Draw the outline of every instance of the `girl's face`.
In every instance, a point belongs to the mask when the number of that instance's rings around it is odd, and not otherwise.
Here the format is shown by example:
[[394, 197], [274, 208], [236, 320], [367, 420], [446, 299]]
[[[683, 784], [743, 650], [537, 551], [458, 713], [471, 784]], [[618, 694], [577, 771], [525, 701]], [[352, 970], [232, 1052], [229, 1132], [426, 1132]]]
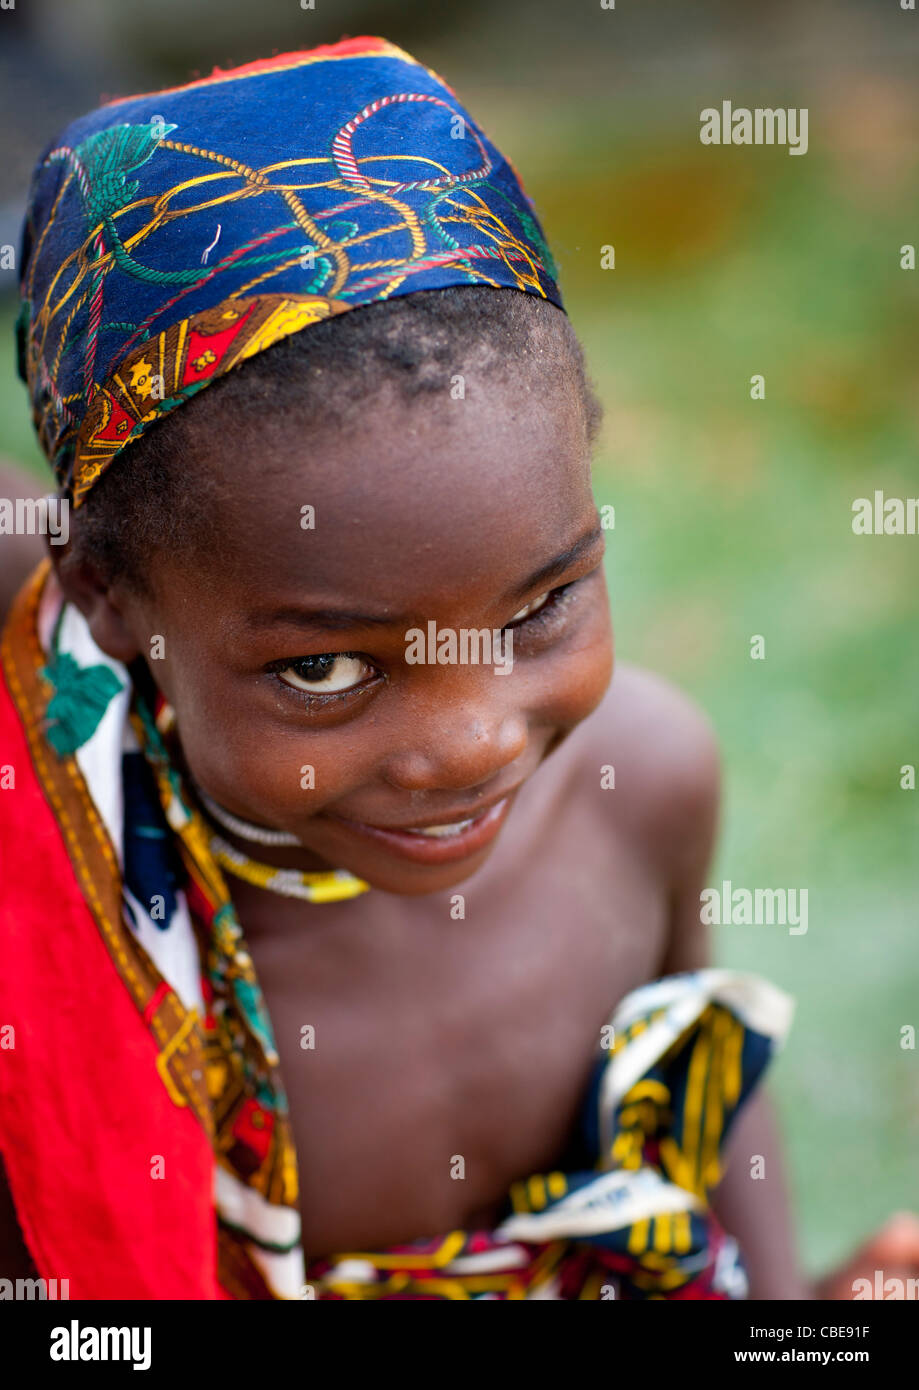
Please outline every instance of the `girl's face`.
[[[295, 834], [305, 850], [252, 850], [258, 859], [308, 870], [343, 867], [387, 892], [413, 894], [442, 890], [465, 879], [483, 864], [522, 784], [546, 756], [600, 701], [612, 672], [612, 641], [602, 559], [605, 544], [589, 484], [589, 454], [574, 380], [562, 369], [536, 385], [516, 370], [504, 378], [467, 375], [465, 400], [428, 396], [407, 404], [387, 390], [366, 404], [360, 421], [319, 430], [302, 420], [252, 418], [230, 435], [206, 438], [187, 467], [190, 487], [198, 470], [218, 469], [226, 481], [213, 515], [216, 540], [190, 557], [158, 553], [152, 566], [153, 600], [116, 592], [114, 602], [131, 639], [172, 707], [187, 766], [199, 787], [238, 817]], [[162, 659], [149, 660], [154, 636], [164, 638]], [[416, 832], [446, 826], [458, 827], [437, 835]]]

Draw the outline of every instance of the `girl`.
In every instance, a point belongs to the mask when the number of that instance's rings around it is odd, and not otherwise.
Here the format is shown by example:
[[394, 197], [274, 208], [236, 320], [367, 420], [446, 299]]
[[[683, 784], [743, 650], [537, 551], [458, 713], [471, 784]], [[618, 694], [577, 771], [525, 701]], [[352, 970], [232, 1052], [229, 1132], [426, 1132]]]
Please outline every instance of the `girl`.
[[[8, 1180], [8, 1264], [69, 1281], [72, 1298], [725, 1298], [745, 1294], [763, 1297], [807, 1297], [795, 1265], [768, 1113], [750, 1093], [790, 1023], [788, 998], [758, 979], [710, 969], [699, 907], [715, 822], [716, 761], [708, 726], [676, 692], [636, 670], [612, 673], [612, 641], [589, 464], [598, 413], [537, 217], [514, 171], [439, 78], [386, 41], [365, 38], [260, 62], [173, 90], [112, 102], [73, 124], [41, 157], [33, 183], [23, 245], [20, 358], [41, 440], [72, 509], [71, 538], [23, 589], [5, 631], [0, 725], [5, 768], [0, 1146]], [[722, 1184], [721, 1144], [743, 1106], [733, 1166]], [[767, 1182], [750, 1181], [752, 1156], [764, 1158]]]

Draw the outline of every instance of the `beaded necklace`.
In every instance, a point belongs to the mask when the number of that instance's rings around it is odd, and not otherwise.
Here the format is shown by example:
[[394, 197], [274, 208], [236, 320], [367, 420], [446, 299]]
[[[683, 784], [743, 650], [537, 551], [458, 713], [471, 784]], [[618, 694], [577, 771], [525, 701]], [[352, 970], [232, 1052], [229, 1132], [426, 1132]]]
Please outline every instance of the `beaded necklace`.
[[[208, 826], [210, 852], [222, 869], [235, 877], [258, 887], [286, 896], [317, 903], [325, 903], [348, 900], [369, 890], [369, 884], [345, 870], [310, 872], [278, 867], [257, 861], [234, 847]], [[255, 843], [278, 847], [300, 846], [301, 842], [289, 832], [277, 831], [248, 822], [227, 811], [189, 779], [195, 795], [208, 817], [239, 837]], [[167, 702], [160, 700], [155, 722], [161, 735], [168, 736], [175, 728], [175, 714]]]
[[325, 903], [350, 899], [368, 890], [370, 885], [342, 869], [312, 873], [260, 863], [236, 849], [214, 832], [210, 840], [210, 850], [216, 860], [225, 871], [246, 882], [284, 896], [297, 898], [316, 903]]

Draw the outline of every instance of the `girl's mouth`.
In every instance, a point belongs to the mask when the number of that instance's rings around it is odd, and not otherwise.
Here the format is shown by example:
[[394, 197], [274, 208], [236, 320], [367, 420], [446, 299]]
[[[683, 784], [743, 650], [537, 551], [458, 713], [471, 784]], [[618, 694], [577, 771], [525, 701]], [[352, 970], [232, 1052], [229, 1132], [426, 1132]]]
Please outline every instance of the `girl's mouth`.
[[476, 854], [494, 839], [503, 824], [511, 803], [512, 796], [508, 795], [474, 816], [446, 824], [400, 828], [381, 827], [343, 818], [330, 816], [350, 834], [383, 846], [390, 852], [418, 863], [432, 866], [450, 863]]

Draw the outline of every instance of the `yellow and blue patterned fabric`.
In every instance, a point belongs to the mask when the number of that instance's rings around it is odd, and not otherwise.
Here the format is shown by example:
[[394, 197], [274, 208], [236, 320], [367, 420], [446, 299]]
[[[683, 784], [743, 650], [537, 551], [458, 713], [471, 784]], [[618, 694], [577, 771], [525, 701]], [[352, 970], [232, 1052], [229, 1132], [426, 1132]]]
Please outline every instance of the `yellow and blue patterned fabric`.
[[353, 1252], [309, 1263], [306, 1274], [314, 1297], [345, 1300], [398, 1299], [720, 1300], [745, 1298], [748, 1283], [740, 1249], [714, 1216], [709, 1199], [723, 1175], [724, 1149], [736, 1117], [784, 1041], [793, 1014], [792, 999], [766, 981], [745, 973], [708, 969], [662, 978], [626, 995], [603, 1028], [574, 1141], [558, 1170], [534, 1174], [512, 1186], [500, 1224], [494, 1231], [459, 1231], [378, 1252]]

